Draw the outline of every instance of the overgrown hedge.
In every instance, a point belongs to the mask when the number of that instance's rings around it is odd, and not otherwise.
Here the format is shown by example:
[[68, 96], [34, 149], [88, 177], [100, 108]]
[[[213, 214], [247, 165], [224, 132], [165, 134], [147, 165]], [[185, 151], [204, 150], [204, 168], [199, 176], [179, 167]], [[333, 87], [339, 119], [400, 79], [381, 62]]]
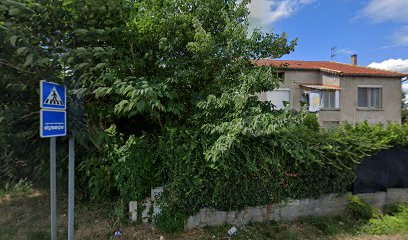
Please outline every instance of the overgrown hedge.
[[304, 198], [316, 198], [325, 193], [340, 192], [346, 192], [356, 177], [355, 170], [361, 159], [368, 155], [389, 147], [408, 147], [408, 126], [389, 125], [386, 129], [379, 126], [372, 126], [364, 123], [356, 126], [346, 125], [337, 129], [328, 131], [323, 129], [318, 131], [301, 125], [282, 130], [268, 136], [247, 138], [242, 138], [225, 159], [221, 160], [213, 167], [204, 159], [202, 152], [206, 146], [206, 142], [202, 140], [202, 134], [191, 135], [171, 134], [168, 139], [166, 144], [168, 151], [164, 160], [169, 173], [168, 179], [166, 200], [168, 204], [187, 214], [193, 214], [201, 208], [206, 207], [212, 207], [222, 210], [232, 210], [252, 206], [274, 203], [291, 198], [297, 199]]
[[316, 198], [325, 193], [347, 191], [355, 177], [355, 170], [361, 159], [379, 150], [391, 147], [408, 147], [408, 125], [371, 126], [365, 122], [354, 126], [346, 124], [339, 128], [330, 130], [316, 129], [316, 124], [306, 124], [293, 125], [266, 136], [241, 137], [227, 154], [215, 162], [206, 160], [204, 153], [217, 138], [204, 132], [178, 128], [169, 129], [158, 139], [136, 138], [132, 136], [122, 145], [114, 145], [109, 148], [108, 161], [104, 159], [99, 167], [83, 163], [82, 170], [93, 169], [90, 176], [91, 189], [96, 196], [107, 191], [119, 192], [121, 197], [127, 200], [140, 200], [149, 195], [150, 187], [166, 184], [164, 199], [166, 205], [175, 211], [187, 214], [193, 214], [203, 207], [210, 207], [222, 210], [232, 210], [247, 207], [274, 203], [291, 198]]

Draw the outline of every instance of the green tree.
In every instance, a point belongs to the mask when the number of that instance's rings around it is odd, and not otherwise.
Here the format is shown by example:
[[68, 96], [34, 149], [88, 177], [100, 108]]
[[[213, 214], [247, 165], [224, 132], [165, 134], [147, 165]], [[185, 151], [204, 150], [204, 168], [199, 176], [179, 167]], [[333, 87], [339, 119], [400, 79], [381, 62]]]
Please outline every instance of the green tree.
[[[144, 1], [123, 0], [119, 1], [31, 0], [11, 1], [5, 0], [0, 3], [0, 31], [2, 43], [1, 61], [2, 101], [1, 121], [8, 123], [0, 132], [5, 136], [2, 143], [2, 156], [10, 156], [9, 152], [14, 151], [14, 159], [19, 154], [26, 166], [34, 166], [33, 159], [41, 159], [43, 155], [33, 155], [32, 142], [45, 143], [37, 137], [38, 115], [38, 94], [35, 90], [40, 79], [63, 83], [69, 86], [71, 95], [71, 122], [81, 122], [81, 128], [74, 128], [73, 132], [87, 150], [85, 156], [93, 156], [103, 141], [108, 141], [104, 130], [115, 124], [119, 133], [151, 136], [156, 139], [167, 128], [185, 127], [202, 131], [215, 138], [205, 151], [206, 159], [213, 162], [227, 153], [230, 147], [239, 141], [239, 136], [267, 134], [293, 120], [298, 121], [293, 113], [277, 114], [270, 111], [270, 106], [257, 100], [254, 94], [278, 86], [280, 82], [270, 67], [257, 67], [250, 61], [260, 58], [278, 58], [292, 51], [297, 41], [288, 43], [286, 35], [264, 34], [257, 30], [248, 35], [248, 1], [176, 0]], [[14, 143], [10, 136], [22, 135], [20, 143]], [[16, 152], [17, 146], [24, 146], [21, 151]], [[23, 88], [28, 94], [22, 94]]]
[[401, 104], [401, 108], [402, 120], [401, 118], [402, 124], [408, 123], [408, 107], [406, 95], [407, 95], [407, 91], [403, 89], [402, 91], [402, 95], [401, 99], [402, 99]]

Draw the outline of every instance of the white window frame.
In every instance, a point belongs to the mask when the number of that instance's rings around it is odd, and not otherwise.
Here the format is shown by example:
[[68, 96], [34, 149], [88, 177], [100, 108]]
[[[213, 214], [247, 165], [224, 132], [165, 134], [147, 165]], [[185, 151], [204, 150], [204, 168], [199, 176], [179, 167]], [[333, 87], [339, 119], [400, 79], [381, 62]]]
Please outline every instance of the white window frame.
[[[340, 91], [336, 90], [334, 91], [321, 91], [322, 99], [322, 104], [321, 102], [322, 108], [322, 110], [334, 110], [339, 109], [340, 103], [339, 104], [340, 96]], [[325, 106], [325, 101], [326, 101], [325, 97], [329, 95], [324, 94], [328, 92], [330, 93], [334, 93], [334, 102], [333, 106]]]
[[[357, 107], [361, 109], [382, 109], [383, 103], [383, 86], [379, 85], [358, 85], [357, 92]], [[365, 88], [363, 89], [368, 89], [367, 92], [367, 96], [366, 103], [367, 101], [367, 106], [360, 106], [359, 97], [359, 90]], [[372, 93], [371, 89], [378, 89], [380, 90], [379, 95], [379, 106], [373, 106], [372, 97], [371, 99]]]

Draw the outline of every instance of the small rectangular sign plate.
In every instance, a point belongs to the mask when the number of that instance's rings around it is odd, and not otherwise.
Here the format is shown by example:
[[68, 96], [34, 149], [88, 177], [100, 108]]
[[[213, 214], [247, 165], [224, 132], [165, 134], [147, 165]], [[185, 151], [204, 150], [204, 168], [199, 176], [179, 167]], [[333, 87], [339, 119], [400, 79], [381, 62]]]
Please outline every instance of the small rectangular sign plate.
[[51, 137], [66, 136], [67, 131], [66, 116], [66, 112], [64, 111], [47, 110], [41, 109], [40, 112], [40, 137], [44, 138]]

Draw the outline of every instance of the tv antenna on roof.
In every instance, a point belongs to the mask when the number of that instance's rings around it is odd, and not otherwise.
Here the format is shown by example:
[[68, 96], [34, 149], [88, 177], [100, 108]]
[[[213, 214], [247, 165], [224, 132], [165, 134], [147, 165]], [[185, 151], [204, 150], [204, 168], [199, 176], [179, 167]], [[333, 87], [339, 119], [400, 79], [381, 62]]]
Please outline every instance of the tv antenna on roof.
[[330, 60], [333, 61], [334, 57], [336, 57], [336, 46], [334, 47], [332, 47], [331, 50]]

